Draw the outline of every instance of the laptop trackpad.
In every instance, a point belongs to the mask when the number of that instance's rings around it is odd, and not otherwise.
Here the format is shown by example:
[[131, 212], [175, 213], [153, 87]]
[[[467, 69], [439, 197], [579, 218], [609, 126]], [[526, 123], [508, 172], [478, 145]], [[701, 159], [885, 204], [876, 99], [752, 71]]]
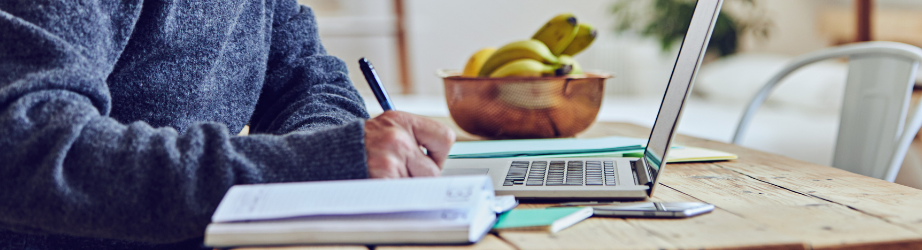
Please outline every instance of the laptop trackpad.
[[443, 176], [449, 176], [470, 175], [484, 175], [488, 174], [489, 168], [450, 168], [448, 169], [444, 169], [441, 174]]

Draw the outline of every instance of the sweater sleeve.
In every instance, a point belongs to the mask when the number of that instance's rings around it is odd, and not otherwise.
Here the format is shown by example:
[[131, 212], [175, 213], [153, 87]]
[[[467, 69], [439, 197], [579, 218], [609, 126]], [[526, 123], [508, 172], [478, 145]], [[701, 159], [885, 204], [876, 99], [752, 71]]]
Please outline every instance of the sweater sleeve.
[[298, 5], [294, 0], [285, 0], [280, 3], [275, 12], [271, 48], [268, 60], [266, 80], [250, 123], [252, 133], [282, 134], [293, 131], [311, 130], [340, 125], [352, 120], [369, 118], [362, 99], [348, 78], [347, 68], [344, 62], [338, 58], [327, 54], [320, 41], [316, 22], [312, 10], [307, 7]]
[[[342, 119], [315, 130], [274, 135], [233, 136], [222, 123], [198, 123], [180, 134], [170, 127], [156, 128], [143, 122], [121, 123], [107, 116], [112, 102], [105, 80], [132, 32], [133, 25], [142, 8], [138, 1], [109, 1], [105, 4], [92, 1], [34, 1], [0, 2], [0, 111], [0, 196], [0, 228], [23, 233], [101, 238], [158, 243], [174, 242], [202, 236], [214, 210], [228, 188], [234, 184], [358, 178], [367, 178], [367, 168], [364, 163], [363, 124], [361, 120]], [[344, 88], [337, 90], [349, 98], [332, 95], [306, 102], [351, 102], [358, 98]], [[327, 57], [303, 59], [308, 62], [321, 64], [336, 61]], [[324, 67], [311, 67], [302, 74], [325, 74]], [[317, 84], [310, 87], [295, 86], [290, 88], [324, 89], [336, 87]], [[282, 95], [281, 99], [298, 102], [299, 98]]]

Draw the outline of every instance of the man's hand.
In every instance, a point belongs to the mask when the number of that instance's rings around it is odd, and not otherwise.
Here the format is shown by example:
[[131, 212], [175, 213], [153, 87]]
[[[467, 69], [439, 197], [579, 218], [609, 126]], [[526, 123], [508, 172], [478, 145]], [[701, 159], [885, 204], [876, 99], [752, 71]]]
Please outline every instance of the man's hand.
[[[448, 127], [435, 121], [407, 113], [396, 111], [387, 111], [382, 114], [365, 122], [365, 143], [369, 176], [373, 178], [392, 178], [430, 176], [438, 176], [451, 146], [455, 139], [455, 133]], [[422, 147], [426, 148], [427, 153], [423, 153]]]

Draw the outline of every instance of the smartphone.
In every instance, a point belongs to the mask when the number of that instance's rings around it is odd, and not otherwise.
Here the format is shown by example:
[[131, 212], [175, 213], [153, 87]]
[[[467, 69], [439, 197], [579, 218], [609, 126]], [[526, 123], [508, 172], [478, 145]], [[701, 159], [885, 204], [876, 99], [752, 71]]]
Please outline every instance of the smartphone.
[[661, 218], [681, 218], [690, 217], [710, 212], [716, 207], [710, 204], [698, 202], [637, 202], [635, 203], [617, 203], [609, 205], [599, 206], [593, 206], [594, 212], [594, 216], [623, 217]]

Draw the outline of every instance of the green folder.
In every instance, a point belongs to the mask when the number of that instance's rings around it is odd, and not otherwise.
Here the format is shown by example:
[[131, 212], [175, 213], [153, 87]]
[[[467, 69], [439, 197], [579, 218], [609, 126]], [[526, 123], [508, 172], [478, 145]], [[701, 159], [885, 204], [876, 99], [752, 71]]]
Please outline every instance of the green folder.
[[[642, 157], [646, 143], [646, 139], [613, 136], [588, 139], [565, 138], [561, 139], [531, 139], [509, 140], [465, 141], [455, 143], [449, 153], [449, 158], [457, 159], [470, 158], [583, 158]], [[685, 147], [673, 145], [667, 157], [667, 161], [672, 163], [708, 161], [717, 161], [737, 159], [736, 155], [720, 151], [693, 147]]]
[[472, 141], [456, 142], [449, 152], [449, 158], [500, 158], [523, 157], [538, 157], [569, 154], [634, 152], [645, 149], [646, 139], [615, 136], [606, 137], [587, 139], [566, 138], [562, 139], [536, 139], [502, 140]]
[[511, 230], [534, 231], [546, 231], [554, 233], [559, 231], [583, 220], [591, 216], [593, 213], [592, 207], [551, 207], [540, 209], [514, 209], [500, 215], [493, 229], [499, 231]]

